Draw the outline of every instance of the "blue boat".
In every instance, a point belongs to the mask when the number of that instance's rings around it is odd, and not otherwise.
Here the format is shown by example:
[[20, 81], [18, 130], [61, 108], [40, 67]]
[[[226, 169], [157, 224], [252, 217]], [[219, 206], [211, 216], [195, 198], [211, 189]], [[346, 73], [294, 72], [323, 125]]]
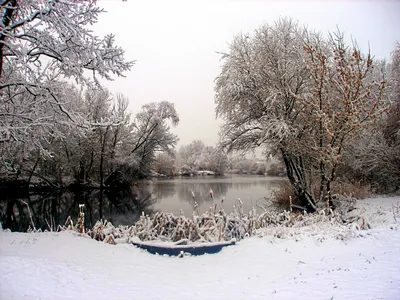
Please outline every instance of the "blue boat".
[[178, 256], [185, 253], [189, 253], [196, 256], [199, 255], [210, 254], [214, 254], [220, 252], [222, 248], [228, 246], [235, 245], [236, 241], [235, 239], [230, 240], [232, 241], [227, 241], [211, 243], [199, 243], [186, 245], [178, 244], [166, 244], [164, 245], [160, 243], [155, 244], [150, 242], [130, 242], [135, 246], [142, 249], [147, 250], [149, 253], [154, 254], [174, 256]]

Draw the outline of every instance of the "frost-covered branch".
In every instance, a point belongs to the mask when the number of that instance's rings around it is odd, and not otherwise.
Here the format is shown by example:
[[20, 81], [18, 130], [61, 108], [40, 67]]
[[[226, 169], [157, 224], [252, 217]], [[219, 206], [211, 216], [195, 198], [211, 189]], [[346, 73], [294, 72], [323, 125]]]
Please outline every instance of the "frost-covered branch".
[[11, 0], [1, 2], [2, 19], [0, 25], [0, 104], [0, 137], [3, 144], [10, 141], [16, 141], [37, 146], [45, 154], [45, 146], [39, 146], [49, 136], [56, 138], [64, 138], [59, 125], [83, 128], [87, 128], [91, 126], [80, 113], [71, 108], [68, 92], [65, 89], [65, 80], [73, 79], [78, 83], [90, 87], [97, 81], [96, 77], [87, 76], [84, 70], [90, 70], [95, 76], [99, 76], [109, 80], [113, 80], [113, 75], [123, 76], [125, 72], [129, 71], [133, 63], [125, 60], [123, 50], [114, 44], [114, 35], [110, 34], [103, 37], [98, 37], [90, 30], [90, 26], [97, 22], [98, 15], [104, 11], [96, 5], [96, 1], [89, 0], [79, 1], [53, 0], [29, 0], [23, 1]]
[[[386, 88], [385, 72], [380, 73], [374, 70], [379, 65], [373, 61], [371, 54], [364, 56], [356, 46], [351, 47], [347, 46], [342, 33], [338, 32], [326, 38], [317, 33], [302, 27], [290, 19], [280, 19], [275, 24], [262, 26], [251, 34], [240, 34], [236, 36], [230, 46], [229, 52], [222, 55], [223, 62], [220, 75], [215, 80], [215, 90], [216, 114], [225, 120], [220, 132], [221, 144], [230, 151], [249, 151], [261, 146], [281, 155], [286, 167], [287, 175], [300, 202], [311, 210], [315, 210], [317, 202], [323, 200], [326, 196], [331, 199], [330, 184], [337, 176], [336, 172], [341, 162], [342, 153], [352, 139], [362, 133], [363, 129], [369, 127], [388, 110]], [[320, 180], [318, 193], [312, 188], [316, 180]]]

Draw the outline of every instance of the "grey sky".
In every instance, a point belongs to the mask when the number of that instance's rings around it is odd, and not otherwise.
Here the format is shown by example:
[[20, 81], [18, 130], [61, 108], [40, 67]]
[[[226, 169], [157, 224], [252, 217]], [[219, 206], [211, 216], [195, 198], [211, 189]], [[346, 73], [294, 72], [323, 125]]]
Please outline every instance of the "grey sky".
[[126, 78], [120, 78], [106, 84], [112, 93], [122, 93], [130, 99], [130, 110], [135, 114], [142, 105], [149, 102], [166, 100], [174, 103], [180, 117], [180, 123], [174, 131], [180, 138], [180, 145], [189, 143], [196, 138], [211, 146], [218, 142], [218, 128], [221, 121], [215, 119], [214, 89], [214, 80], [220, 70], [220, 55], [215, 52], [227, 51], [229, 43], [237, 32], [250, 32], [264, 23], [272, 23], [280, 17], [290, 17], [309, 27], [325, 34], [335, 30], [337, 25], [346, 34], [347, 38], [355, 38], [362, 49], [366, 51], [369, 43], [372, 52], [376, 57], [389, 59], [396, 41], [400, 41], [400, 1], [299, 1], [295, 2], [283, 1], [189, 1], [149, 1], [129, 0], [125, 2], [118, 0], [101, 0], [97, 3], [108, 11], [100, 17], [94, 29], [97, 34], [115, 33], [117, 44], [123, 47], [129, 60], [136, 60], [136, 64]]

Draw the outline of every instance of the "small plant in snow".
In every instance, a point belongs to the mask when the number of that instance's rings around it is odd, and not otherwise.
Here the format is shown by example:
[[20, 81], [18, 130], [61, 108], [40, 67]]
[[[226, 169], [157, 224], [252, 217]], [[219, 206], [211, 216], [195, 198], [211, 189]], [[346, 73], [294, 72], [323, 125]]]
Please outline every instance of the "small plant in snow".
[[83, 204], [79, 204], [79, 208], [80, 210], [78, 223], [79, 225], [79, 231], [80, 233], [84, 233], [84, 209], [85, 205]]
[[395, 223], [398, 223], [398, 218], [400, 218], [400, 203], [397, 203], [397, 205], [394, 205], [393, 203], [392, 208], [393, 216]]

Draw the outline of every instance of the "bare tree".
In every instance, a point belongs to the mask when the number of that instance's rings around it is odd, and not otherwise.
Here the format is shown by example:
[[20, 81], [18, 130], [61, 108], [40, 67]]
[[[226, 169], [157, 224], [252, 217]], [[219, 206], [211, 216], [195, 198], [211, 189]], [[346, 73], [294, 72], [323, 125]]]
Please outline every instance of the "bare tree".
[[314, 161], [313, 169], [317, 169], [321, 181], [319, 185], [319, 202], [326, 196], [331, 200], [331, 183], [336, 177], [336, 173], [343, 151], [353, 139], [363, 132], [363, 129], [369, 129], [388, 108], [384, 95], [386, 83], [384, 73], [374, 72], [374, 68], [379, 66], [373, 62], [371, 55], [363, 56], [355, 43], [352, 47], [346, 46], [343, 35], [339, 31], [328, 38], [327, 47], [323, 48], [308, 41], [305, 50], [309, 56], [310, 61], [308, 65], [311, 76], [310, 84], [312, 91], [299, 100], [305, 104], [304, 109], [307, 113], [304, 117], [304, 122], [310, 130], [313, 143], [300, 141], [300, 149], [306, 150], [305, 155], [313, 157]]
[[[388, 86], [386, 96], [389, 108], [384, 116], [379, 116], [377, 126], [364, 130], [362, 135], [356, 139], [349, 152], [347, 152], [345, 157], [349, 170], [359, 178], [373, 184], [384, 192], [392, 192], [400, 188], [400, 46], [398, 43], [393, 52], [391, 61], [387, 69], [387, 84]], [[386, 65], [383, 61], [382, 66]]]

